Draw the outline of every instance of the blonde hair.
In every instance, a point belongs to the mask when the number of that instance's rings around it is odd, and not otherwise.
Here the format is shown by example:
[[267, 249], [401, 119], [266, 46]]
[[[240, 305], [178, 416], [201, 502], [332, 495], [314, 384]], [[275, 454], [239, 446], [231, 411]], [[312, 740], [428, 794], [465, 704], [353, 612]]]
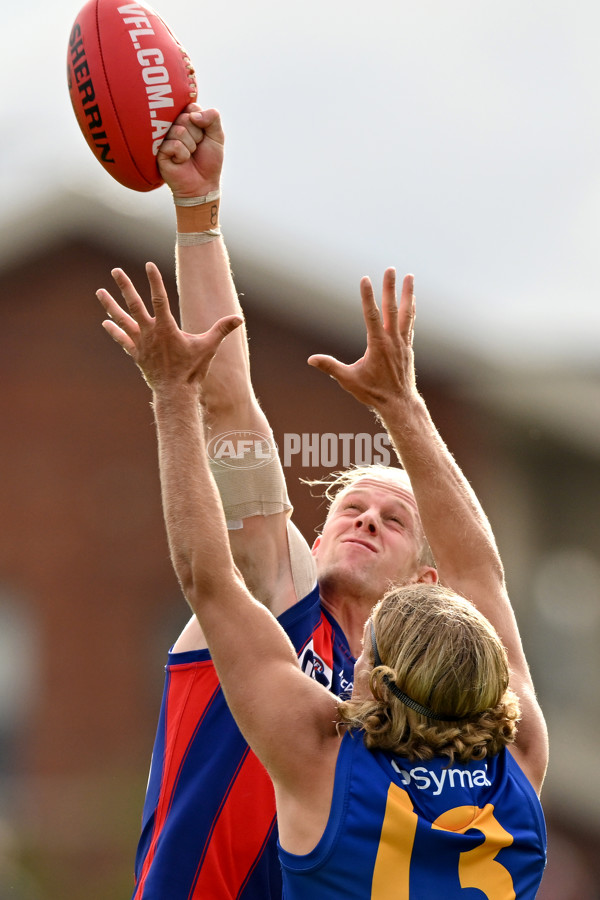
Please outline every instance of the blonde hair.
[[[343, 492], [350, 489], [362, 479], [368, 478], [384, 483], [391, 483], [400, 484], [412, 493], [412, 486], [405, 470], [396, 466], [385, 466], [381, 464], [371, 464], [373, 465], [352, 466], [343, 470], [333, 472], [321, 479], [310, 480], [302, 479], [306, 485], [324, 487], [322, 495], [328, 500], [330, 509], [335, 499]], [[430, 566], [435, 569], [436, 564], [430, 547], [424, 533], [419, 518], [418, 522], [420, 530], [420, 547], [416, 564]]]
[[[446, 756], [452, 761], [468, 762], [497, 754], [501, 748], [515, 740], [517, 721], [520, 713], [518, 699], [509, 687], [508, 659], [499, 637], [489, 622], [471, 603], [440, 585], [416, 584], [390, 590], [373, 610], [372, 621], [381, 662], [368, 675], [372, 697], [368, 699], [350, 699], [339, 704], [340, 721], [351, 730], [362, 729], [367, 748], [388, 750], [412, 760]], [[388, 685], [389, 680], [412, 700], [448, 720], [437, 721], [413, 710], [396, 697]]]

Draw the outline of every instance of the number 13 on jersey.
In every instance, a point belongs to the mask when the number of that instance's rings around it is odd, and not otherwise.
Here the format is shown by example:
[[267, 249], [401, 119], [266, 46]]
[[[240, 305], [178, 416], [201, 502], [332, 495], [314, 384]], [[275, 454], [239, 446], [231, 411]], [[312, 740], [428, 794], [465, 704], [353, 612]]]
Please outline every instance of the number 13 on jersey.
[[[451, 898], [464, 889], [475, 888], [488, 900], [516, 900], [511, 873], [494, 859], [500, 851], [512, 844], [513, 838], [500, 824], [494, 816], [494, 807], [489, 804], [484, 807], [464, 806], [452, 808], [441, 814], [430, 825], [418, 817], [408, 794], [395, 784], [391, 784], [387, 799], [386, 809], [373, 876], [371, 900], [410, 900], [428, 897]], [[473, 839], [460, 838], [471, 829], [481, 834], [481, 840], [473, 847]], [[450, 832], [448, 840], [441, 840], [440, 832]]]

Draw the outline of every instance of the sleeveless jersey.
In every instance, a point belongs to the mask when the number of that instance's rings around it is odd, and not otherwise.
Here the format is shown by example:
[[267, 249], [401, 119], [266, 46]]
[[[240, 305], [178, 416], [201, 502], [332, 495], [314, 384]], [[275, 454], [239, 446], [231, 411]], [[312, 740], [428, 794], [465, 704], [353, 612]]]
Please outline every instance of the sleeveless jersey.
[[[281, 866], [278, 861], [274, 794], [270, 778], [244, 740], [228, 710], [208, 649], [169, 654], [162, 704], [143, 813], [142, 832], [136, 856], [134, 900], [259, 900], [282, 899]], [[297, 650], [303, 671], [339, 694], [352, 690], [354, 661], [340, 627], [321, 607], [317, 587], [278, 618]]]
[[448, 758], [412, 762], [382, 751], [368, 751], [360, 733], [344, 734], [337, 762], [331, 812], [324, 834], [314, 850], [300, 857], [279, 848], [283, 874], [285, 900], [471, 900], [534, 900], [542, 876], [546, 857], [546, 834], [542, 808], [534, 789], [508, 750], [480, 762], [448, 765]]

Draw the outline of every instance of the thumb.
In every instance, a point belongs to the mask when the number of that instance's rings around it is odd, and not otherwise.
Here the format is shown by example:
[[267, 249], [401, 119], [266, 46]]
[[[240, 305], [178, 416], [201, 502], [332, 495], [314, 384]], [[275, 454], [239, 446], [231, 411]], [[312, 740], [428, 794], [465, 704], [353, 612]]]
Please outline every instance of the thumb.
[[214, 345], [216, 349], [226, 336], [241, 325], [243, 321], [242, 317], [238, 315], [232, 315], [223, 317], [215, 322], [211, 328], [207, 331], [205, 336], [209, 344]]
[[202, 334], [193, 336], [193, 341], [196, 346], [198, 355], [191, 377], [201, 382], [205, 378], [211, 363], [225, 337], [242, 324], [243, 318], [238, 315], [231, 315], [217, 320], [212, 327]]
[[307, 361], [310, 366], [314, 367], [336, 379], [342, 374], [346, 367], [345, 365], [340, 362], [335, 358], [331, 356], [320, 354], [315, 355], [311, 355]]

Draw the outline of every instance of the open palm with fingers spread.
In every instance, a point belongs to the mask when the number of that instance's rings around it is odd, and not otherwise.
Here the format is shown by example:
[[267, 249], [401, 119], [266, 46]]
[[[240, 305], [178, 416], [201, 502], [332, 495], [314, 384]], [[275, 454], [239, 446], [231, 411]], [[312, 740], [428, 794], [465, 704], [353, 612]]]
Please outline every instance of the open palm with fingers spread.
[[97, 296], [109, 317], [103, 324], [106, 331], [132, 358], [141, 371], [150, 388], [155, 393], [189, 385], [199, 389], [222, 340], [242, 322], [242, 317], [234, 315], [221, 318], [204, 334], [189, 334], [181, 330], [171, 312], [167, 295], [160, 272], [154, 263], [147, 263], [146, 270], [151, 293], [151, 302], [154, 315], [150, 313], [128, 276], [120, 269], [114, 269], [111, 273], [126, 303], [126, 310], [104, 288], [98, 291]]
[[412, 275], [405, 275], [399, 304], [396, 298], [396, 273], [392, 267], [384, 273], [381, 314], [378, 308], [370, 279], [365, 277], [361, 280], [360, 287], [363, 311], [367, 334], [367, 347], [363, 357], [347, 366], [331, 356], [314, 355], [309, 358], [309, 364], [331, 376], [347, 391], [364, 404], [382, 413], [387, 403], [408, 398], [416, 393], [416, 388], [412, 342], [415, 312], [414, 279]]

